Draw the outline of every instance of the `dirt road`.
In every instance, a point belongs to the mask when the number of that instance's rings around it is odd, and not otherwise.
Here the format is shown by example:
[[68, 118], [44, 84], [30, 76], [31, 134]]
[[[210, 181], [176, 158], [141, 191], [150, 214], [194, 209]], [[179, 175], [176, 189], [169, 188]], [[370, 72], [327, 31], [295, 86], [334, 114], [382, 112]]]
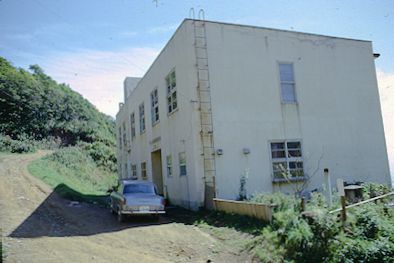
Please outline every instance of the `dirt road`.
[[5, 262], [249, 262], [248, 256], [237, 251], [195, 226], [174, 220], [169, 216], [162, 218], [157, 222], [145, 219], [132, 220], [125, 223], [119, 224], [106, 208], [84, 203], [74, 205], [67, 200], [61, 198], [47, 185], [29, 174], [27, 170], [27, 164], [31, 161], [44, 155], [45, 151], [33, 154], [17, 155], [0, 155], [0, 228], [2, 228], [3, 244], [6, 256]]

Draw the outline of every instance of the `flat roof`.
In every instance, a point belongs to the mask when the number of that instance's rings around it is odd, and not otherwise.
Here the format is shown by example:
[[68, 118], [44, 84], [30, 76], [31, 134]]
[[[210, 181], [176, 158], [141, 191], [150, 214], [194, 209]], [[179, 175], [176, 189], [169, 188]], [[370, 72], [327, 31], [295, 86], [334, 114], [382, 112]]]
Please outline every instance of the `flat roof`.
[[279, 31], [283, 32], [301, 34], [314, 36], [325, 37], [348, 40], [357, 41], [368, 42], [372, 42], [371, 40], [367, 40], [357, 39], [342, 37], [332, 36], [320, 34], [303, 32], [290, 30], [273, 28], [259, 26], [243, 24], [232, 23], [228, 22], [224, 22], [209, 20], [204, 20], [185, 18], [181, 24], [182, 24], [186, 21], [198, 21], [210, 23], [225, 25], [234, 26], [245, 27], [252, 28], [269, 30], [274, 31]]
[[[140, 86], [140, 84], [156, 62], [161, 55], [167, 47], [178, 31], [186, 21], [198, 21], [223, 25], [234, 26], [253, 28], [260, 29], [290, 33], [302, 34], [305, 35], [309, 36], [326, 37], [330, 38], [347, 40], [365, 42], [373, 42], [369, 40], [364, 40], [348, 38], [332, 36], [325, 35], [312, 33], [308, 33], [296, 31], [282, 29], [278, 29], [259, 26], [240, 24], [225, 22], [216, 21], [208, 20], [193, 19], [189, 18], [185, 18], [179, 25], [170, 38], [161, 50], [157, 56], [149, 67], [144, 74], [140, 79], [136, 86], [131, 92], [129, 95], [129, 97], [133, 94], [136, 89]], [[116, 115], [116, 119], [121, 112], [123, 108], [118, 111]], [[127, 97], [126, 100], [122, 103], [126, 104]]]

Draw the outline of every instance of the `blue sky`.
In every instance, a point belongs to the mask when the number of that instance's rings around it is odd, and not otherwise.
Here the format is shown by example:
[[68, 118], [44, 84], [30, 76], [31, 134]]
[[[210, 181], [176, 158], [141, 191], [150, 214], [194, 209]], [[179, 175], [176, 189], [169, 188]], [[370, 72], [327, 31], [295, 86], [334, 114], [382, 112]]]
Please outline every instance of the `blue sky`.
[[394, 1], [355, 0], [351, 1], [257, 1], [237, 0], [228, 1], [157, 0], [157, 6], [155, 1], [105, 0], [0, 0], [0, 55], [11, 61], [15, 66], [27, 68], [30, 64], [38, 64], [57, 81], [68, 83], [105, 113], [113, 116], [117, 113], [118, 104], [122, 99], [122, 83], [125, 76], [142, 76], [167, 41], [184, 18], [188, 17], [190, 8], [205, 10], [205, 19], [220, 21], [292, 30], [343, 37], [372, 40], [375, 52], [382, 53], [376, 64], [386, 135], [392, 169], [394, 169], [394, 11]]

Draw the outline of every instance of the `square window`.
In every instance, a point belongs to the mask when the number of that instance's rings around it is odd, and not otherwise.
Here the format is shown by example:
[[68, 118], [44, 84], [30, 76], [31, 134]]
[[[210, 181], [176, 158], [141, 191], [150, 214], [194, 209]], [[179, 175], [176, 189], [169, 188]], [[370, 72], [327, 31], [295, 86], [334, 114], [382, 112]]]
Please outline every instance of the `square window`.
[[282, 142], [272, 142], [271, 147], [272, 167], [274, 179], [282, 179], [287, 180], [297, 178], [304, 178], [303, 162], [302, 158], [301, 141], [284, 141]]

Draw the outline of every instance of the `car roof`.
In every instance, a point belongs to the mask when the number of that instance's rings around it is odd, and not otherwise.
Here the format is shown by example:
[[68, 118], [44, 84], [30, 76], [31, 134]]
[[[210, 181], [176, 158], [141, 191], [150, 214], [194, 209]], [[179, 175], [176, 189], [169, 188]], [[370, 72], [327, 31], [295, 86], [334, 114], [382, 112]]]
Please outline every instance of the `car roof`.
[[124, 179], [120, 179], [119, 182], [125, 184], [123, 185], [130, 184], [143, 184], [154, 185], [153, 182], [138, 180]]

